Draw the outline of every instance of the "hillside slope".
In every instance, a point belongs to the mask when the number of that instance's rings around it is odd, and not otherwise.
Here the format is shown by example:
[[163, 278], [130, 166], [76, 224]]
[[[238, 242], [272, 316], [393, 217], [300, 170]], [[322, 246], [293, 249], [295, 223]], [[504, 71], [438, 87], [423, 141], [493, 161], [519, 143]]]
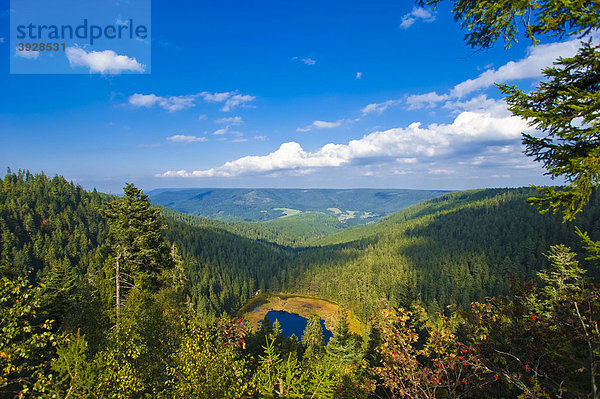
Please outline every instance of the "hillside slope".
[[228, 222], [182, 213], [163, 206], [157, 205], [164, 217], [180, 221], [196, 227], [211, 227], [225, 230], [250, 239], [273, 243], [283, 246], [293, 247], [306, 246], [309, 241], [322, 238], [346, 228], [344, 224], [333, 216], [315, 212], [307, 212], [279, 218], [264, 222]]
[[[467, 307], [471, 301], [494, 295], [508, 294], [510, 276], [514, 274], [523, 280], [534, 278], [537, 271], [546, 267], [548, 263], [544, 255], [552, 245], [561, 243], [570, 246], [583, 255], [573, 224], [563, 224], [559, 215], [540, 215], [536, 209], [526, 203], [526, 199], [535, 193], [529, 189], [487, 189], [448, 194], [414, 206], [394, 214], [375, 224], [341, 232], [317, 241], [323, 247], [306, 249], [298, 252], [300, 273], [293, 286], [301, 292], [326, 297], [352, 307], [364, 316], [374, 309], [376, 302], [383, 297], [401, 305], [420, 297], [434, 312], [452, 303]], [[598, 193], [594, 193], [586, 212], [577, 220], [577, 225], [589, 232], [594, 239], [600, 238], [600, 203]], [[580, 256], [580, 261], [585, 265], [584, 256]]]

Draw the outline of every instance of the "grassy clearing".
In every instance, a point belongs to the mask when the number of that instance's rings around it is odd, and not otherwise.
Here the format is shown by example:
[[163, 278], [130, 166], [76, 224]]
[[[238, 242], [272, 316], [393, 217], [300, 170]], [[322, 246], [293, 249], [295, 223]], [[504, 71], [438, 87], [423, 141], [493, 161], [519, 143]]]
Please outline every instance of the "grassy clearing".
[[282, 218], [284, 218], [290, 216], [297, 215], [303, 212], [300, 210], [288, 208], [273, 208], [273, 210], [277, 210], [283, 212], [283, 215], [279, 217]]
[[[259, 323], [270, 310], [277, 310], [297, 314], [303, 317], [307, 318], [314, 312], [318, 314], [324, 321], [327, 329], [333, 331], [342, 308], [335, 303], [324, 299], [292, 294], [281, 294], [277, 295], [264, 293], [258, 295], [241, 308], [237, 315], [249, 321], [253, 329], [257, 329]], [[351, 332], [362, 335], [364, 331], [364, 327], [357, 318], [350, 314], [348, 316], [349, 328]]]

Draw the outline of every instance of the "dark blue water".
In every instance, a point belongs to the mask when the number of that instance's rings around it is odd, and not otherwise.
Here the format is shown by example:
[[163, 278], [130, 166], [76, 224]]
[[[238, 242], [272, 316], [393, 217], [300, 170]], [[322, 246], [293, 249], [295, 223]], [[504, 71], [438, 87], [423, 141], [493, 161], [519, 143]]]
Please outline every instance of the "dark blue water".
[[[302, 336], [307, 324], [307, 319], [296, 314], [290, 313], [283, 311], [277, 311], [271, 310], [265, 315], [273, 324], [277, 318], [282, 330], [283, 335], [290, 338], [293, 333], [301, 340]], [[325, 342], [326, 344], [333, 335], [334, 334], [325, 328], [324, 320], [322, 318], [320, 321]]]

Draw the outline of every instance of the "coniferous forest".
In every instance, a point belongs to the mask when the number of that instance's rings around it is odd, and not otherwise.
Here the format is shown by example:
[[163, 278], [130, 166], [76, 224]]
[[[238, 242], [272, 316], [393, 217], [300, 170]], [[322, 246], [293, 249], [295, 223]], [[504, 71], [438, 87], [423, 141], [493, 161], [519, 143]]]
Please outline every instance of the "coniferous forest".
[[[546, 79], [530, 94], [509, 86], [501, 86], [512, 114], [525, 118], [545, 136], [523, 135], [525, 154], [540, 162], [547, 174], [566, 180], [566, 186], [470, 190], [445, 194], [389, 215], [378, 222], [349, 229], [288, 228], [283, 224], [228, 223], [190, 216], [152, 204], [140, 188], [125, 182], [121, 197], [86, 190], [60, 176], [9, 170], [0, 181], [0, 398], [569, 398], [600, 398], [600, 291], [598, 287], [600, 252], [600, 145], [599, 126], [600, 48], [585, 41], [575, 57], [562, 59], [544, 72]], [[524, 23], [529, 40], [549, 34], [580, 34], [600, 27], [597, 2], [506, 2], [502, 8], [486, 2], [454, 1], [454, 15], [467, 31], [466, 41], [475, 48], [487, 48], [500, 37], [509, 43], [515, 39], [515, 24]], [[325, 342], [318, 314], [310, 316], [302, 337], [284, 337], [280, 324], [266, 319], [254, 331], [238, 311], [260, 292], [301, 294], [330, 300], [342, 306], [331, 340]], [[366, 326], [361, 336], [349, 331], [347, 311]], [[519, 18], [531, 6], [538, 13], [533, 21]], [[435, 5], [439, 0], [422, 0], [417, 3]]]

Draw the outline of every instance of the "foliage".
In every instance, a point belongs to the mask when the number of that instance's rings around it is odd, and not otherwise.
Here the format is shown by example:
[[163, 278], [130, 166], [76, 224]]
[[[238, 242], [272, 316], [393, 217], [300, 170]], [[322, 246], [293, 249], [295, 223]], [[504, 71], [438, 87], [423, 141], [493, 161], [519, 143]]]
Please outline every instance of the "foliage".
[[378, 348], [381, 355], [381, 365], [372, 368], [374, 373], [394, 398], [453, 398], [473, 395], [477, 398], [477, 393], [485, 380], [485, 371], [482, 371], [477, 354], [473, 349], [459, 342], [448, 319], [440, 314], [436, 320], [429, 318], [423, 307], [414, 304], [409, 310], [382, 307], [373, 317], [374, 328], [378, 329], [381, 337], [381, 343]]
[[40, 288], [32, 288], [21, 278], [12, 281], [4, 277], [0, 277], [0, 395], [4, 397], [50, 397], [54, 378], [51, 368], [51, 363], [56, 357], [56, 346], [63, 339], [62, 335], [53, 332], [52, 326], [53, 320], [39, 320], [38, 315], [40, 307], [38, 296]]
[[97, 371], [96, 384], [93, 395], [103, 398], [129, 398], [139, 396], [143, 393], [146, 388], [144, 384], [144, 377], [141, 370], [137, 366], [138, 359], [142, 356], [146, 349], [137, 334], [129, 329], [122, 328], [117, 332], [115, 329], [108, 337], [108, 341], [106, 347], [96, 355], [92, 367]]
[[173, 354], [174, 366], [170, 369], [172, 397], [181, 398], [193, 397], [198, 398], [236, 398], [249, 397], [254, 389], [247, 360], [242, 356], [242, 350], [245, 345], [244, 339], [245, 333], [243, 326], [238, 322], [225, 318], [206, 326], [202, 326], [192, 320], [188, 327], [184, 330], [180, 348]]
[[[576, 35], [583, 36], [600, 28], [600, 20], [597, 16], [600, 12], [600, 4], [593, 0], [573, 0], [569, 1], [555, 0], [525, 0], [517, 1], [511, 0], [489, 1], [454, 0], [453, 13], [456, 21], [460, 21], [463, 29], [468, 31], [465, 35], [465, 39], [471, 47], [489, 48], [499, 39], [503, 40], [507, 48], [514, 42], [518, 42], [519, 24], [524, 30], [524, 36], [535, 43], [539, 42], [538, 37], [546, 35], [562, 37], [566, 35]], [[420, 6], [431, 5], [435, 6], [443, 0], [416, 0]]]
[[358, 364], [362, 358], [361, 343], [360, 337], [349, 332], [348, 319], [347, 312], [341, 312], [332, 336], [326, 346], [326, 353], [336, 361], [337, 363], [346, 365], [351, 364]]
[[260, 365], [256, 374], [257, 387], [261, 397], [270, 398], [338, 398], [343, 397], [344, 389], [354, 398], [360, 397], [361, 389], [342, 377], [347, 376], [339, 366], [329, 359], [312, 357], [309, 362], [300, 362], [294, 353], [289, 353], [283, 359], [274, 346], [274, 342], [267, 337], [266, 344], [263, 348], [265, 352], [264, 356], [260, 356]]
[[599, 320], [600, 303], [598, 299], [599, 292], [583, 278], [584, 270], [579, 267], [573, 253], [566, 247], [560, 245], [552, 247], [548, 256], [552, 263], [551, 269], [538, 274], [544, 285], [540, 290], [532, 284], [515, 285], [515, 299], [493, 298], [482, 304], [473, 304], [472, 309], [462, 315], [465, 321], [462, 332], [478, 351], [484, 368], [494, 373], [499, 378], [494, 395], [522, 394], [526, 397], [552, 396], [584, 397], [595, 384], [600, 339], [596, 327]]
[[528, 94], [512, 86], [500, 85], [501, 90], [508, 95], [506, 100], [512, 113], [527, 120], [529, 125], [545, 133], [544, 137], [540, 138], [524, 133], [525, 154], [542, 163], [548, 174], [553, 177], [564, 177], [570, 184], [565, 188], [542, 187], [537, 189], [544, 195], [540, 198], [532, 198], [530, 201], [546, 212], [551, 209], [556, 212], [561, 209], [565, 220], [572, 220], [588, 201], [592, 191], [600, 185], [600, 122], [599, 115], [600, 93], [600, 46], [592, 46], [591, 41], [583, 44], [575, 57], [558, 59], [554, 67], [544, 69], [545, 79], [541, 82], [536, 90]]
[[320, 318], [315, 312], [309, 318], [302, 336], [302, 342], [306, 348], [304, 354], [304, 358], [310, 361], [320, 356], [324, 351], [325, 345]]
[[146, 290], [156, 290], [158, 286], [158, 277], [162, 269], [169, 265], [168, 249], [163, 240], [161, 232], [164, 228], [160, 220], [160, 211], [151, 207], [147, 197], [142, 191], [130, 183], [124, 187], [125, 196], [107, 204], [105, 212], [108, 221], [109, 229], [108, 239], [112, 250], [115, 256], [115, 262], [119, 263], [121, 278], [128, 287], [138, 286], [138, 288]]
[[53, 390], [65, 398], [83, 398], [95, 395], [97, 380], [97, 374], [87, 357], [88, 351], [88, 346], [84, 336], [78, 330], [76, 335], [67, 335], [62, 343], [57, 346], [57, 352], [58, 358], [52, 363], [52, 368], [57, 374], [56, 382], [53, 387]]

